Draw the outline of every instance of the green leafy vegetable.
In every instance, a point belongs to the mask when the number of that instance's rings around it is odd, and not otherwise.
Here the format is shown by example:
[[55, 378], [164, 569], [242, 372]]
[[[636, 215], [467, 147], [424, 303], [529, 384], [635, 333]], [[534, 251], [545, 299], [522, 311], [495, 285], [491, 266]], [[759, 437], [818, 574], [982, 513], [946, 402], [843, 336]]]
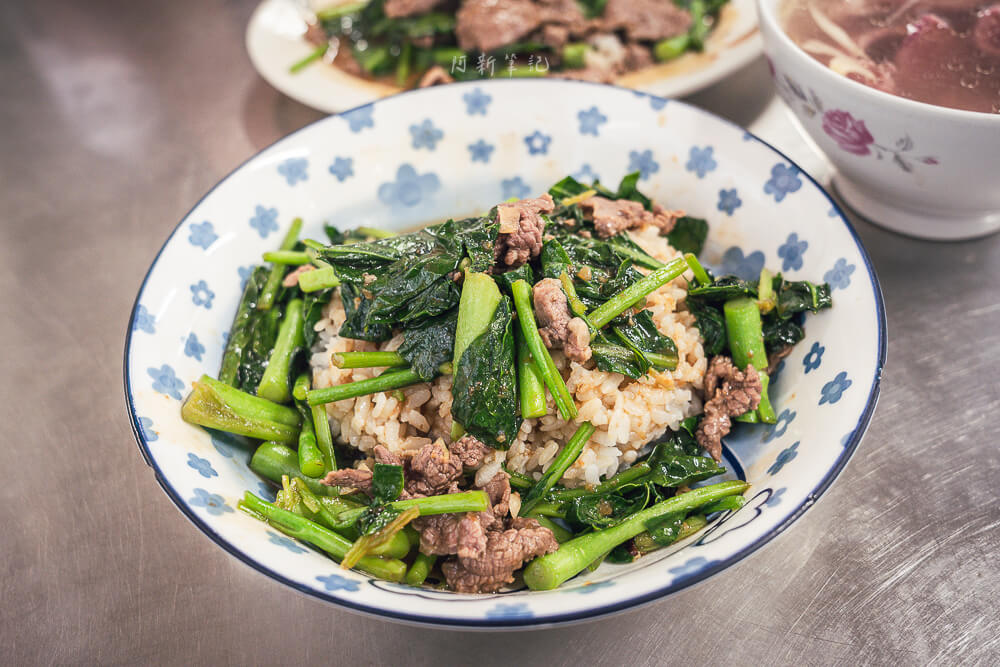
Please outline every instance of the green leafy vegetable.
[[703, 219], [685, 216], [678, 219], [673, 229], [666, 235], [670, 245], [679, 251], [685, 253], [689, 252], [697, 256], [701, 255], [708, 233], [708, 223]]
[[410, 368], [423, 380], [430, 381], [439, 374], [439, 367], [452, 359], [454, 344], [457, 315], [456, 308], [434, 318], [428, 319], [404, 331], [404, 342], [398, 349], [399, 354], [410, 364]]

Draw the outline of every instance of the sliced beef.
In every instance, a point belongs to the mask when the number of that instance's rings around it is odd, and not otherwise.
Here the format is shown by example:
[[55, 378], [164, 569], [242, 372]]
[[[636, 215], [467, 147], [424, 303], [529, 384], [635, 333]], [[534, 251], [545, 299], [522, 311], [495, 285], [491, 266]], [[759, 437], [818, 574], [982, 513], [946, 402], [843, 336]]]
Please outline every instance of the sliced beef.
[[624, 63], [625, 71], [633, 71], [647, 67], [654, 63], [654, 58], [650, 48], [640, 43], [633, 42], [626, 45], [626, 54]]
[[298, 278], [304, 273], [315, 270], [315, 266], [311, 264], [306, 264], [296, 268], [285, 276], [282, 282], [282, 286], [287, 287], [295, 287], [298, 283]]
[[442, 84], [452, 83], [454, 79], [443, 67], [436, 65], [426, 71], [420, 79], [418, 83], [418, 88], [424, 88]]
[[453, 456], [442, 440], [439, 439], [433, 443], [424, 446], [409, 460], [406, 472], [406, 491], [413, 496], [427, 496], [436, 495], [447, 492], [456, 485], [463, 472], [463, 464], [459, 457]]
[[593, 222], [597, 235], [602, 238], [609, 238], [623, 231], [647, 225], [658, 226], [664, 234], [669, 233], [683, 212], [667, 210], [656, 204], [652, 212], [646, 210], [641, 203], [624, 199], [613, 200], [600, 196], [593, 196], [581, 202], [580, 205], [586, 218]]
[[550, 47], [556, 50], [562, 49], [570, 40], [570, 29], [567, 25], [551, 24], [543, 26], [540, 35], [540, 41]]
[[750, 364], [742, 371], [736, 368], [729, 357], [719, 355], [712, 358], [705, 376], [704, 387], [705, 400], [704, 415], [696, 433], [697, 442], [717, 461], [721, 460], [721, 439], [731, 431], [731, 419], [758, 407], [760, 401], [762, 389], [761, 379], [756, 369]]
[[461, 553], [460, 549], [464, 548], [467, 555], [473, 553], [477, 546], [485, 543], [480, 541], [480, 536], [491, 530], [502, 530], [509, 512], [510, 489], [508, 473], [500, 471], [483, 488], [490, 500], [491, 508], [483, 512], [463, 514], [447, 514], [419, 517], [411, 523], [421, 536], [420, 551], [429, 555], [447, 555]]
[[407, 17], [428, 12], [442, 4], [444, 0], [385, 0], [383, 7], [386, 17], [391, 18], [398, 18]]
[[472, 435], [467, 434], [451, 445], [449, 449], [452, 455], [460, 460], [463, 466], [467, 468], [475, 468], [481, 465], [486, 455], [491, 449]]
[[657, 41], [687, 33], [693, 21], [689, 12], [676, 6], [673, 2], [662, 0], [608, 0], [603, 16], [604, 29], [623, 31], [630, 41]]
[[449, 555], [457, 553], [459, 541], [460, 524], [465, 515], [447, 514], [418, 517], [410, 523], [420, 534], [420, 540], [419, 551], [427, 555]]
[[469, 52], [490, 52], [508, 44], [514, 43], [537, 29], [542, 24], [543, 14], [539, 6], [530, 0], [466, 0], [456, 14], [456, 26], [455, 30], [459, 46], [463, 50]]
[[376, 462], [389, 465], [403, 465], [403, 461], [399, 456], [392, 452], [386, 447], [382, 445], [377, 445], [373, 451]]
[[490, 531], [485, 534], [486, 544], [482, 545], [480, 536], [470, 532], [470, 541], [467, 546], [467, 558], [460, 554], [457, 559], [446, 562], [441, 566], [447, 582], [454, 591], [466, 593], [485, 593], [494, 592], [504, 585], [513, 581], [513, 573], [523, 565], [526, 561], [556, 550], [559, 546], [550, 530], [541, 526], [533, 519], [518, 518], [512, 521], [509, 529], [501, 531]]
[[506, 472], [500, 471], [481, 489], [486, 492], [491, 505], [490, 509], [477, 515], [480, 522], [485, 530], [494, 530], [503, 529], [505, 520], [510, 510], [510, 501], [511, 489], [509, 481], [510, 477]]
[[562, 348], [569, 359], [582, 363], [588, 360], [591, 356], [589, 329], [583, 319], [572, 316], [559, 279], [545, 278], [533, 287], [533, 304], [539, 326], [539, 332], [547, 348]]
[[372, 483], [372, 472], [364, 469], [358, 469], [348, 468], [330, 471], [321, 482], [325, 485], [346, 488], [352, 488], [367, 493], [371, 493]]
[[541, 198], [523, 199], [515, 202], [500, 204], [498, 210], [499, 231], [494, 250], [495, 261], [503, 268], [518, 268], [540, 253], [545, 222], [541, 215], [551, 213], [554, 209], [554, 202], [547, 192]]

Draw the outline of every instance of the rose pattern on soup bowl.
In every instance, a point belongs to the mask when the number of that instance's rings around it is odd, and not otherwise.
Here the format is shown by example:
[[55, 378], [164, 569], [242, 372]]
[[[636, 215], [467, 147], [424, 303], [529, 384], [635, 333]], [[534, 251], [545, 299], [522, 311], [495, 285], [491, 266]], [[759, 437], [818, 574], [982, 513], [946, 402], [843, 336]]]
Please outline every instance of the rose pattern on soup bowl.
[[877, 90], [832, 71], [796, 45], [780, 25], [780, 6], [788, 0], [758, 0], [761, 30], [776, 89], [796, 117], [801, 127], [835, 166], [834, 187], [851, 207], [870, 221], [906, 235], [937, 240], [956, 240], [983, 236], [1000, 230], [1000, 114], [979, 113], [917, 102]]
[[[183, 219], [154, 261], [138, 295], [129, 324], [125, 354], [125, 392], [135, 437], [158, 482], [181, 511], [215, 543], [255, 569], [295, 589], [346, 608], [385, 618], [428, 624], [492, 629], [561, 623], [598, 617], [654, 600], [718, 573], [779, 535], [807, 510], [835, 479], [857, 447], [874, 410], [885, 353], [885, 322], [880, 290], [867, 256], [851, 227], [826, 193], [791, 161], [744, 130], [689, 105], [618, 88], [580, 82], [516, 80], [452, 85], [406, 93], [318, 121], [265, 149], [218, 184]], [[248, 468], [251, 446], [240, 438], [207, 431], [181, 421], [181, 400], [201, 373], [216, 375], [245, 278], [264, 252], [276, 247], [294, 217], [304, 218], [303, 237], [324, 238], [324, 221], [343, 227], [373, 226], [396, 230], [484, 211], [505, 198], [537, 195], [567, 174], [611, 184], [633, 170], [641, 173], [640, 189], [662, 203], [708, 219], [710, 232], [702, 259], [719, 273], [754, 279], [765, 265], [792, 278], [829, 282], [835, 307], [806, 319], [806, 337], [782, 363], [769, 389], [780, 417], [773, 426], [741, 424], [725, 441], [726, 476], [751, 482], [744, 508], [716, 517], [704, 532], [627, 564], [605, 564], [550, 591], [511, 590], [489, 595], [467, 595], [376, 580], [340, 566], [322, 553], [236, 510], [246, 490], [272, 499], [274, 491]]]

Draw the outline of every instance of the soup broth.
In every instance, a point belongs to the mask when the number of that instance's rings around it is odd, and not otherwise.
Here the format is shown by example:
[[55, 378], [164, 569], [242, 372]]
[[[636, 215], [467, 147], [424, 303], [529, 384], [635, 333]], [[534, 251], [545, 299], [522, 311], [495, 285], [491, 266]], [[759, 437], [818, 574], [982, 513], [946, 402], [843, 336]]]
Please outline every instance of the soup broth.
[[836, 72], [862, 83], [895, 95], [936, 105], [981, 112], [1000, 113], [1000, 3], [969, 0], [787, 0], [781, 7], [780, 17], [787, 35], [810, 55]]

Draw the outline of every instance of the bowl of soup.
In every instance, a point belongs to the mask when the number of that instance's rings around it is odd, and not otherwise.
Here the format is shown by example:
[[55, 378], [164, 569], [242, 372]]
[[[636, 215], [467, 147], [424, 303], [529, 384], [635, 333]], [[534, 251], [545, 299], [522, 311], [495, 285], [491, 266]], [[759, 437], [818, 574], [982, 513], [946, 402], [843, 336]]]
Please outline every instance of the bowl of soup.
[[834, 188], [853, 209], [873, 222], [911, 236], [943, 240], [974, 238], [1000, 231], [1000, 2], [976, 0], [758, 0], [761, 29], [776, 88], [804, 129], [835, 166]]

